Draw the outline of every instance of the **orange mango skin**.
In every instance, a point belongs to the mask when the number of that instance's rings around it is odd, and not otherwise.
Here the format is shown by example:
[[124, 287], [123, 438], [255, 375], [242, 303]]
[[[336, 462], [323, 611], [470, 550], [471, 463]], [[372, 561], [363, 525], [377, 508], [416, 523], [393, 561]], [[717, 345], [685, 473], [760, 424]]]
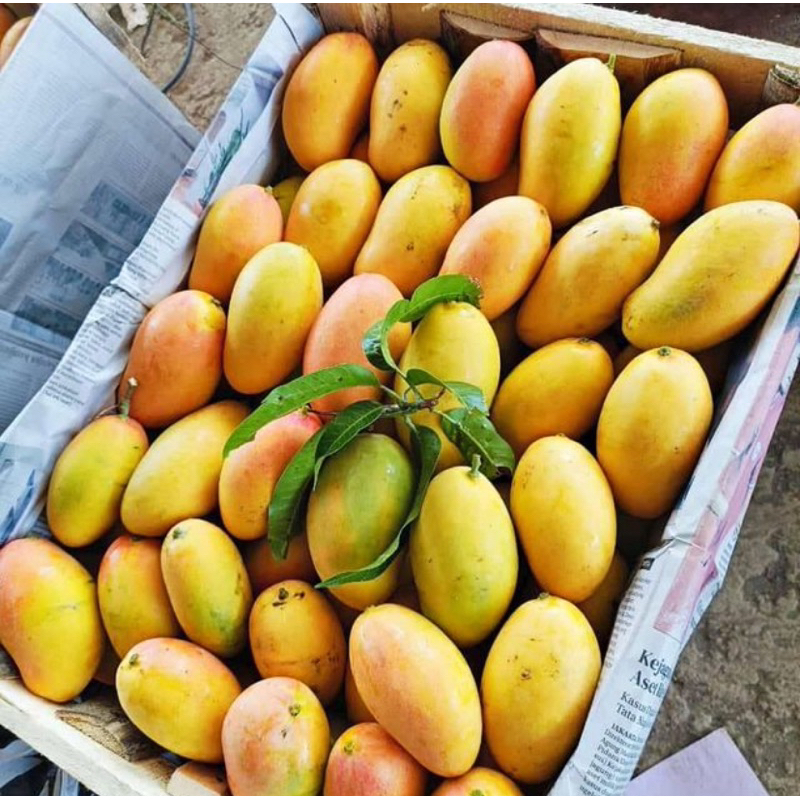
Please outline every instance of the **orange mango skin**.
[[357, 618], [351, 631], [349, 648], [351, 666], [359, 693], [379, 724], [425, 768], [442, 777], [455, 777], [464, 773], [474, 765], [481, 744], [482, 724], [477, 686], [466, 660], [456, 647], [439, 628], [420, 614], [399, 605], [385, 604], [369, 608]]
[[[372, 366], [364, 354], [362, 345], [363, 337], [372, 325], [384, 318], [393, 304], [402, 299], [402, 295], [390, 280], [381, 274], [365, 273], [351, 277], [333, 293], [323, 307], [309, 334], [304, 351], [303, 373], [307, 375], [326, 368], [343, 364], [358, 364], [372, 371], [382, 383], [386, 383], [391, 375]], [[355, 387], [330, 394], [312, 402], [313, 409], [318, 412], [338, 412], [353, 403], [363, 400], [380, 400], [382, 393], [378, 387]], [[411, 336], [411, 326], [408, 322], [394, 325], [389, 334], [389, 349], [398, 362]]]
[[721, 86], [712, 74], [701, 69], [688, 68], [673, 71], [655, 80], [637, 97], [626, 116], [621, 135], [619, 157], [619, 182], [621, 199], [624, 204], [643, 208], [664, 225], [670, 225], [685, 217], [701, 199], [712, 169], [725, 144], [729, 118], [727, 102]]
[[445, 157], [456, 170], [471, 181], [491, 181], [501, 176], [508, 168], [516, 152], [523, 116], [536, 88], [534, 69], [528, 56], [520, 46], [513, 42], [494, 40], [482, 44], [471, 53], [459, 68], [449, 86], [443, 102], [440, 120], [440, 134]]
[[380, 203], [382, 194], [380, 184], [370, 166], [356, 159], [348, 158], [324, 164], [313, 171], [303, 182], [294, 200], [286, 226], [284, 240], [306, 247], [319, 267], [324, 287], [329, 288], [337, 286], [352, 274], [354, 262], [371, 228]]
[[518, 194], [519, 178], [519, 161], [516, 157], [504, 172], [497, 178], [488, 182], [473, 182], [472, 187], [473, 210], [477, 211], [494, 200]]
[[298, 411], [268, 423], [257, 432], [254, 439], [229, 453], [223, 462], [219, 480], [219, 508], [225, 528], [231, 536], [241, 540], [253, 540], [266, 536], [268, 529], [268, 508], [274, 487], [288, 463], [305, 442], [319, 430], [321, 423], [316, 416]]
[[301, 580], [314, 584], [319, 580], [313, 565], [306, 535], [302, 533], [295, 536], [290, 540], [285, 560], [276, 558], [266, 537], [248, 543], [244, 551], [245, 564], [254, 594], [258, 595], [265, 589], [279, 582], [290, 579]]
[[578, 607], [592, 627], [601, 646], [605, 646], [610, 639], [620, 602], [627, 586], [629, 574], [628, 566], [618, 551], [614, 556], [610, 567], [604, 579], [590, 597], [579, 603]]
[[784, 203], [800, 214], [800, 107], [792, 104], [782, 104], [766, 109], [745, 124], [725, 146], [711, 174], [705, 198], [705, 209], [709, 210], [728, 203], [746, 200], [772, 200]]
[[226, 326], [226, 315], [219, 302], [207, 292], [187, 290], [170, 295], [155, 305], [145, 317], [135, 334], [128, 361], [119, 384], [118, 396], [121, 401], [128, 390], [128, 379], [135, 378], [138, 384], [130, 399], [130, 415], [148, 428], [164, 427], [205, 405], [212, 397], [222, 376], [222, 357]]
[[349, 153], [348, 158], [361, 161], [371, 166], [369, 159], [369, 144], [370, 136], [369, 131], [364, 131], [356, 140]]
[[162, 574], [160, 557], [161, 541], [124, 535], [114, 541], [103, 556], [97, 579], [98, 602], [103, 623], [114, 651], [120, 659], [135, 645], [144, 640], [161, 637], [180, 638], [181, 630], [172, 608]]
[[347, 713], [347, 717], [350, 722], [354, 724], [368, 722], [374, 722], [375, 720], [358, 692], [349, 662], [348, 660], [345, 671], [344, 690]]
[[81, 693], [95, 674], [104, 653], [105, 637], [98, 608], [95, 582], [87, 571], [71, 556], [54, 543], [37, 537], [14, 540], [0, 549], [0, 646], [8, 652], [19, 670], [25, 687], [36, 695], [58, 703], [67, 702]]
[[309, 172], [324, 163], [347, 157], [359, 133], [367, 123], [371, 95], [378, 72], [378, 61], [371, 44], [361, 33], [340, 32], [327, 35], [311, 48], [294, 70], [286, 89], [282, 111], [282, 123], [285, 140], [294, 158], [303, 169]]
[[523, 794], [519, 787], [510, 779], [498, 771], [484, 767], [475, 767], [463, 776], [443, 781], [431, 796], [468, 796], [472, 795], [495, 796], [519, 796]]

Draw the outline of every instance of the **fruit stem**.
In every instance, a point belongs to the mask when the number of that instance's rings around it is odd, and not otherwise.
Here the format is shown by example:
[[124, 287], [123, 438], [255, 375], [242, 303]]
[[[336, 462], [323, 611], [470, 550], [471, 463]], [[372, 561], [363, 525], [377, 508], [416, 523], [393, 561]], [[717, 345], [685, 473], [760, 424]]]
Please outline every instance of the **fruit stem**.
[[130, 377], [127, 382], [127, 387], [123, 396], [119, 404], [119, 416], [127, 420], [129, 416], [130, 405], [133, 394], [138, 386], [138, 382], [134, 377]]
[[668, 357], [671, 353], [671, 349], [667, 346], [659, 348], [657, 352], [659, 356], [664, 357]]
[[479, 474], [481, 462], [481, 456], [477, 453], [473, 455], [471, 465], [469, 472], [469, 476], [476, 479]]
[[610, 54], [606, 65], [612, 74], [614, 74], [616, 65], [617, 55], [614, 53]]

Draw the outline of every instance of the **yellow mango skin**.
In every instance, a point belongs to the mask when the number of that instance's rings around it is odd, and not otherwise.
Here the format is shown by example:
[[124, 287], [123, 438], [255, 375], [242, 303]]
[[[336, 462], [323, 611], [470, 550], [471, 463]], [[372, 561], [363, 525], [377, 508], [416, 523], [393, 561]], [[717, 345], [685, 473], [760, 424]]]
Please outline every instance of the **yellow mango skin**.
[[223, 759], [221, 738], [224, 719], [231, 705], [241, 692], [241, 686], [232, 672], [215, 656], [193, 643], [173, 638], [155, 638], [136, 644], [122, 660], [116, 674], [116, 686], [120, 705], [131, 722], [148, 737], [161, 746], [185, 758], [210, 763], [221, 763]]
[[354, 274], [378, 272], [389, 278], [405, 296], [409, 297], [419, 285], [435, 275], [442, 265], [448, 246], [458, 230], [472, 212], [470, 184], [450, 167], [434, 165], [414, 170], [400, 178], [387, 192], [378, 210], [373, 227], [356, 260]]
[[563, 599], [544, 595], [517, 607], [497, 636], [486, 660], [481, 683], [481, 694], [487, 742], [492, 755], [501, 769], [514, 780], [526, 783], [539, 783], [554, 777], [578, 740], [593, 697], [601, 666], [599, 646], [589, 623], [573, 604]]
[[524, 118], [521, 137], [519, 194], [530, 197], [546, 207], [554, 228], [561, 228], [579, 218], [600, 194], [611, 174], [619, 140], [621, 124], [620, 92], [618, 82], [608, 67], [596, 58], [582, 58], [565, 65], [543, 83], [531, 100]]
[[[412, 368], [424, 369], [444, 381], [459, 381], [471, 383], [481, 389], [488, 406], [492, 403], [499, 383], [500, 367], [499, 346], [492, 327], [480, 311], [468, 303], [448, 302], [438, 304], [429, 311], [416, 327], [400, 362], [403, 374]], [[431, 411], [423, 410], [410, 415], [414, 425], [424, 425], [434, 430], [443, 443], [436, 471], [463, 464], [463, 459], [459, 450], [443, 433], [438, 417]], [[462, 406], [459, 400], [447, 391], [437, 403], [437, 409], [442, 411]], [[402, 418], [397, 419], [397, 435], [406, 448], [411, 448], [408, 428]], [[425, 385], [419, 387], [422, 395], [428, 399], [438, 394], [440, 387]], [[397, 374], [393, 388], [402, 395], [407, 389], [407, 383]]]
[[19, 670], [26, 688], [36, 695], [58, 703], [67, 702], [81, 693], [93, 678], [104, 653], [105, 637], [98, 608], [95, 582], [87, 571], [71, 556], [51, 541], [35, 538], [13, 540], [0, 549], [0, 646], [8, 652]]
[[287, 223], [292, 206], [299, 190], [306, 176], [302, 175], [294, 175], [284, 179], [271, 188], [272, 194], [279, 205], [284, 228]]
[[249, 412], [244, 404], [234, 401], [221, 401], [194, 412], [170, 426], [156, 439], [134, 472], [123, 495], [120, 516], [125, 529], [134, 535], [157, 537], [163, 536], [176, 523], [187, 518], [206, 515], [216, 507], [223, 446], [232, 432]]
[[161, 568], [169, 598], [178, 620], [188, 638], [218, 656], [231, 658], [246, 646], [248, 618], [253, 601], [252, 590], [242, 557], [233, 542], [221, 528], [201, 519], [188, 519], [174, 526], [163, 541], [161, 552]]
[[616, 541], [616, 515], [611, 487], [595, 458], [581, 445], [563, 436], [552, 436], [537, 440], [527, 449], [517, 465], [511, 488], [511, 512], [531, 571], [542, 590], [574, 602], [581, 602], [593, 594], [606, 576], [613, 558]]
[[339, 32], [325, 36], [311, 48], [294, 70], [286, 89], [282, 110], [282, 123], [285, 140], [294, 158], [303, 169], [309, 172], [326, 162], [347, 157], [356, 138], [367, 122], [371, 95], [378, 72], [378, 61], [371, 44], [361, 33]]
[[622, 329], [626, 339], [642, 350], [666, 345], [694, 352], [712, 347], [740, 332], [754, 319], [774, 294], [795, 257], [800, 239], [797, 215], [789, 206], [771, 201], [744, 201], [726, 205], [706, 213], [680, 234], [650, 277], [625, 300], [622, 313]]
[[356, 159], [347, 158], [327, 163], [314, 170], [303, 182], [294, 201], [286, 226], [284, 240], [304, 247], [309, 251], [319, 267], [324, 287], [334, 288], [351, 275], [356, 258], [370, 231], [382, 197], [381, 186], [370, 166]]
[[475, 767], [463, 776], [445, 781], [433, 792], [431, 796], [522, 796], [522, 792], [516, 784], [503, 774], [495, 770], [484, 767]]
[[701, 199], [712, 169], [725, 144], [729, 117], [726, 98], [717, 79], [706, 70], [690, 68], [672, 71], [654, 81], [637, 97], [626, 116], [621, 135], [619, 155], [619, 180], [620, 194], [623, 204], [642, 207], [664, 225], [671, 225], [686, 216]]
[[389, 55], [380, 70], [372, 94], [370, 111], [369, 162], [383, 181], [393, 182], [414, 169], [434, 163], [441, 150], [439, 138], [439, 117], [446, 90], [452, 76], [452, 70], [447, 52], [432, 40], [415, 39], [401, 45]]
[[121, 415], [99, 417], [90, 423], [71, 440], [56, 461], [48, 488], [46, 511], [50, 531], [59, 542], [68, 547], [82, 547], [95, 542], [111, 529], [119, 517], [123, 493], [135, 469], [148, 449], [147, 435], [139, 422]]
[[323, 288], [320, 270], [310, 253], [296, 244], [281, 242], [263, 249], [247, 263], [235, 285], [230, 304], [223, 360], [225, 376], [235, 390], [244, 394], [257, 394], [277, 386], [300, 364], [306, 339], [323, 301]]
[[461, 274], [473, 278], [482, 288], [481, 310], [491, 322], [519, 301], [536, 277], [550, 248], [552, 228], [545, 207], [525, 197], [515, 196], [496, 200], [476, 212], [457, 232], [447, 251], [440, 274]]
[[673, 348], [662, 347], [647, 351], [633, 359], [617, 378], [607, 396], [597, 426], [597, 457], [609, 481], [617, 504], [622, 510], [635, 517], [655, 519], [671, 509], [681, 489], [691, 474], [703, 448], [713, 414], [713, 399], [706, 375], [697, 360], [687, 353]]
[[491, 410], [491, 419], [500, 434], [511, 446], [518, 458], [531, 443], [545, 436], [563, 434], [574, 439], [580, 438], [595, 424], [606, 395], [614, 379], [613, 364], [606, 350], [599, 343], [586, 339], [571, 338], [554, 342], [536, 351], [523, 360], [505, 379], [500, 387]]
[[488, 479], [479, 472], [472, 474], [470, 467], [453, 467], [440, 473], [431, 481], [410, 539], [410, 560], [423, 614], [434, 622], [461, 648], [470, 647], [485, 639], [501, 621], [511, 602], [517, 584], [518, 562], [516, 538], [511, 518], [501, 496]]
[[604, 579], [590, 597], [579, 603], [578, 607], [592, 627], [601, 646], [605, 646], [609, 641], [613, 628], [619, 604], [627, 586], [629, 574], [628, 566], [622, 557], [617, 551], [612, 560], [611, 565]]
[[349, 649], [351, 669], [360, 695], [377, 722], [423, 766], [435, 774], [444, 777], [455, 777], [464, 773], [474, 765], [481, 744], [482, 724], [478, 691], [468, 664], [456, 647], [439, 628], [420, 614], [396, 604], [384, 604], [367, 609], [356, 620], [351, 631]]
[[521, 305], [517, 319], [517, 332], [521, 340], [530, 347], [539, 347], [567, 337], [595, 337], [619, 319], [624, 299], [651, 274], [657, 263], [659, 252], [659, 224], [644, 210], [630, 206], [622, 206], [605, 210], [584, 219], [570, 228], [552, 249]]

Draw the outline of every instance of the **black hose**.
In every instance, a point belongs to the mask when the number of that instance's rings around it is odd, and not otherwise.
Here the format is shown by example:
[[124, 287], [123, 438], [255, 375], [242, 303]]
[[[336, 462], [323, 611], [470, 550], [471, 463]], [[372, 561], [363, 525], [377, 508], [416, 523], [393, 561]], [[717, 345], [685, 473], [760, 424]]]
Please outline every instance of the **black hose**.
[[186, 48], [182, 62], [175, 73], [166, 83], [162, 88], [162, 92], [166, 93], [174, 87], [183, 76], [191, 59], [194, 47], [195, 39], [195, 18], [193, 9], [191, 3], [183, 3], [187, 20], [188, 30], [188, 39]]

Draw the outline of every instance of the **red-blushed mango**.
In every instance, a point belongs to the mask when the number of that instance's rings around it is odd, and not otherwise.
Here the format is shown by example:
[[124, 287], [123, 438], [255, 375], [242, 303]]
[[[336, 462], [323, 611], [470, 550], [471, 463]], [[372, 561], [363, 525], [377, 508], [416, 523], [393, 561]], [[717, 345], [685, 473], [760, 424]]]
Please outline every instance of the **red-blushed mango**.
[[245, 647], [247, 640], [247, 623], [253, 600], [252, 591], [242, 558], [233, 542], [221, 528], [203, 519], [187, 519], [174, 526], [164, 539], [161, 550], [161, 568], [170, 602], [180, 624], [188, 638], [221, 658], [234, 656]]
[[[303, 361], [303, 373], [307, 375], [326, 368], [344, 364], [358, 364], [371, 370], [381, 382], [388, 383], [390, 374], [376, 369], [367, 360], [362, 344], [365, 335], [372, 325], [384, 319], [393, 304], [403, 299], [401, 293], [388, 278], [379, 274], [364, 273], [348, 279], [328, 299], [314, 323], [306, 343]], [[338, 412], [356, 401], [381, 399], [382, 391], [375, 387], [356, 387], [342, 390], [313, 401], [313, 410], [323, 413]], [[394, 359], [399, 361], [411, 337], [411, 324], [399, 323], [392, 327], [388, 339], [389, 348]]]
[[367, 609], [356, 620], [351, 631], [349, 649], [351, 667], [359, 693], [379, 724], [425, 768], [442, 777], [455, 777], [464, 773], [473, 766], [481, 744], [482, 724], [478, 691], [468, 664], [451, 640], [434, 624], [418, 613], [394, 604], [384, 604]]
[[597, 426], [597, 457], [610, 484], [617, 504], [622, 510], [636, 517], [655, 519], [670, 510], [700, 456], [712, 420], [713, 401], [707, 378], [697, 360], [683, 351], [668, 347], [648, 350], [633, 359], [617, 378], [607, 396]]
[[473, 182], [471, 186], [473, 203], [473, 210], [478, 210], [493, 201], [502, 198], [517, 195], [519, 182], [519, 161], [516, 157], [507, 169], [496, 179], [486, 182]]
[[521, 299], [537, 275], [550, 248], [552, 229], [545, 207], [526, 197], [513, 196], [496, 200], [479, 210], [459, 229], [448, 248], [440, 274], [460, 274], [473, 278], [482, 289], [481, 310], [489, 321], [494, 320]]
[[309, 251], [319, 267], [324, 286], [329, 289], [338, 285], [351, 275], [356, 258], [372, 227], [382, 196], [380, 184], [370, 166], [359, 160], [347, 158], [324, 164], [313, 171], [303, 182], [294, 201], [286, 226], [284, 240], [300, 245]]
[[322, 790], [325, 768], [330, 748], [330, 727], [323, 708], [316, 696], [307, 686], [292, 678], [276, 677], [257, 682], [243, 692], [233, 703], [225, 719], [222, 731], [222, 745], [228, 782], [233, 795], [315, 795]]
[[428, 772], [378, 724], [373, 722], [365, 722], [347, 729], [333, 744], [326, 769], [323, 794], [327, 796], [419, 796], [425, 794]]
[[238, 275], [250, 258], [267, 245], [281, 241], [284, 217], [278, 200], [270, 190], [258, 185], [244, 184], [230, 190], [213, 203], [202, 224], [189, 277], [189, 288], [206, 292], [221, 302], [227, 303]]
[[614, 379], [612, 362], [605, 349], [598, 343], [589, 339], [562, 339], [539, 349], [522, 361], [505, 379], [499, 389], [492, 408], [491, 419], [500, 434], [509, 443], [519, 458], [531, 443], [545, 436], [563, 434], [575, 439], [580, 438], [595, 424], [606, 395]]
[[586, 599], [577, 605], [592, 627], [600, 645], [604, 647], [609, 641], [617, 614], [617, 610], [628, 583], [629, 569], [621, 555], [617, 552], [614, 556], [606, 576], [594, 592]]
[[393, 182], [412, 170], [437, 162], [441, 149], [439, 138], [439, 117], [447, 88], [452, 76], [450, 61], [446, 51], [435, 42], [423, 39], [415, 39], [401, 45], [389, 55], [381, 68], [372, 94], [370, 113], [369, 162], [383, 181]]
[[353, 724], [375, 721], [374, 717], [366, 706], [357, 689], [350, 665], [348, 660], [346, 666], [344, 684], [345, 700], [348, 720]]
[[487, 742], [491, 753], [500, 768], [514, 780], [526, 783], [539, 783], [554, 777], [574, 747], [579, 737], [594, 694], [601, 667], [600, 649], [591, 627], [579, 610], [569, 602], [556, 597], [543, 596], [519, 606], [509, 618], [495, 639], [486, 661], [481, 682], [481, 694]]
[[186, 290], [168, 296], [153, 307], [145, 317], [135, 334], [127, 364], [117, 389], [120, 402], [128, 390], [130, 379], [136, 379], [137, 387], [130, 399], [130, 415], [149, 429], [164, 427], [207, 404], [213, 395], [222, 376], [222, 358], [226, 327], [226, 315], [218, 300], [204, 291]]
[[19, 670], [25, 687], [34, 694], [59, 703], [72, 700], [86, 688], [99, 666], [104, 650], [105, 638], [98, 608], [95, 582], [87, 571], [71, 556], [52, 542], [37, 538], [25, 538], [12, 541], [0, 549], [0, 646], [7, 651]]
[[248, 543], [244, 551], [245, 564], [253, 591], [257, 595], [270, 586], [281, 581], [292, 579], [305, 581], [313, 584], [317, 582], [318, 577], [313, 565], [305, 532], [290, 538], [286, 559], [278, 559], [274, 554], [267, 537]]
[[367, 122], [371, 95], [378, 72], [378, 61], [372, 46], [363, 35], [352, 32], [339, 32], [327, 35], [314, 45], [297, 66], [290, 78], [285, 93], [282, 110], [282, 123], [285, 140], [292, 155], [301, 167], [309, 172], [324, 163], [347, 157], [356, 138]]
[[392, 185], [381, 203], [372, 229], [356, 261], [354, 273], [380, 273], [390, 279], [405, 296], [409, 296], [422, 283], [435, 275], [441, 267], [447, 248], [458, 230], [471, 214], [471, 196], [469, 183], [450, 167], [434, 165], [420, 168], [405, 175]]
[[624, 204], [641, 207], [666, 226], [684, 218], [701, 199], [712, 170], [725, 144], [729, 118], [726, 98], [718, 80], [710, 73], [702, 69], [688, 68], [673, 71], [655, 80], [637, 97], [626, 116], [621, 135], [619, 155], [619, 182], [621, 199]]
[[445, 94], [440, 120], [440, 134], [445, 157], [456, 170], [471, 181], [491, 181], [501, 176], [508, 168], [517, 149], [523, 117], [536, 87], [534, 69], [529, 57], [519, 45], [509, 41], [495, 40], [481, 44], [470, 54], [457, 71]]
[[183, 418], [162, 432], [151, 446], [134, 471], [123, 495], [120, 513], [122, 523], [126, 530], [135, 535], [158, 537], [165, 535], [170, 528], [179, 521], [208, 514], [216, 508], [220, 473], [222, 468], [224, 444], [237, 426], [249, 414], [245, 404], [234, 401], [222, 401], [205, 407]]
[[307, 336], [323, 302], [323, 287], [319, 267], [306, 249], [292, 243], [282, 242], [263, 249], [249, 261], [238, 278], [231, 297], [223, 357], [225, 376], [235, 390], [244, 394], [257, 394], [277, 386], [300, 364]]
[[528, 105], [521, 132], [519, 194], [530, 197], [545, 206], [554, 228], [561, 228], [582, 216], [601, 193], [611, 174], [617, 150], [621, 125], [621, 116], [619, 84], [608, 66], [595, 58], [580, 58], [565, 65], [544, 82]]
[[279, 206], [281, 213], [282, 221], [284, 228], [288, 219], [293, 204], [299, 190], [306, 176], [304, 175], [294, 175], [284, 179], [271, 188], [272, 194]]
[[352, 159], [356, 159], [370, 165], [368, 154], [369, 152], [369, 142], [370, 136], [369, 131], [365, 131], [356, 140], [350, 152], [348, 157]]
[[148, 737], [164, 748], [185, 758], [210, 763], [221, 763], [223, 759], [221, 738], [224, 720], [231, 705], [241, 693], [241, 688], [235, 676], [224, 663], [207, 651], [193, 643], [173, 638], [155, 638], [136, 644], [124, 657], [117, 671], [116, 686], [120, 705], [131, 722]]
[[784, 103], [766, 109], [742, 126], [725, 146], [711, 174], [705, 198], [705, 210], [729, 203], [747, 200], [771, 200], [784, 203], [800, 214], [800, 107], [794, 104]]
[[33, 20], [33, 16], [28, 16], [16, 20], [4, 34], [0, 34], [0, 69], [2, 69], [9, 59], [13, 51], [17, 47], [28, 27]]
[[276, 419], [258, 430], [253, 440], [235, 449], [224, 459], [219, 480], [219, 509], [225, 528], [231, 536], [241, 540], [252, 540], [266, 537], [268, 529], [268, 509], [274, 488], [287, 465], [300, 448], [319, 430], [321, 423], [316, 416], [301, 410]]
[[431, 794], [436, 796], [519, 796], [523, 794], [519, 787], [510, 779], [497, 770], [484, 767], [476, 767], [460, 777], [446, 780]]
[[517, 333], [528, 346], [537, 347], [568, 337], [595, 337], [619, 319], [624, 299], [648, 277], [656, 265], [659, 252], [659, 224], [646, 211], [635, 207], [623, 206], [605, 210], [584, 219], [570, 228], [552, 249], [521, 305], [517, 321]]
[[124, 535], [114, 541], [103, 556], [97, 579], [98, 602], [103, 623], [114, 651], [121, 659], [135, 645], [144, 640], [161, 637], [176, 638], [181, 635], [180, 626], [171, 606], [162, 574], [160, 557], [161, 541]]

